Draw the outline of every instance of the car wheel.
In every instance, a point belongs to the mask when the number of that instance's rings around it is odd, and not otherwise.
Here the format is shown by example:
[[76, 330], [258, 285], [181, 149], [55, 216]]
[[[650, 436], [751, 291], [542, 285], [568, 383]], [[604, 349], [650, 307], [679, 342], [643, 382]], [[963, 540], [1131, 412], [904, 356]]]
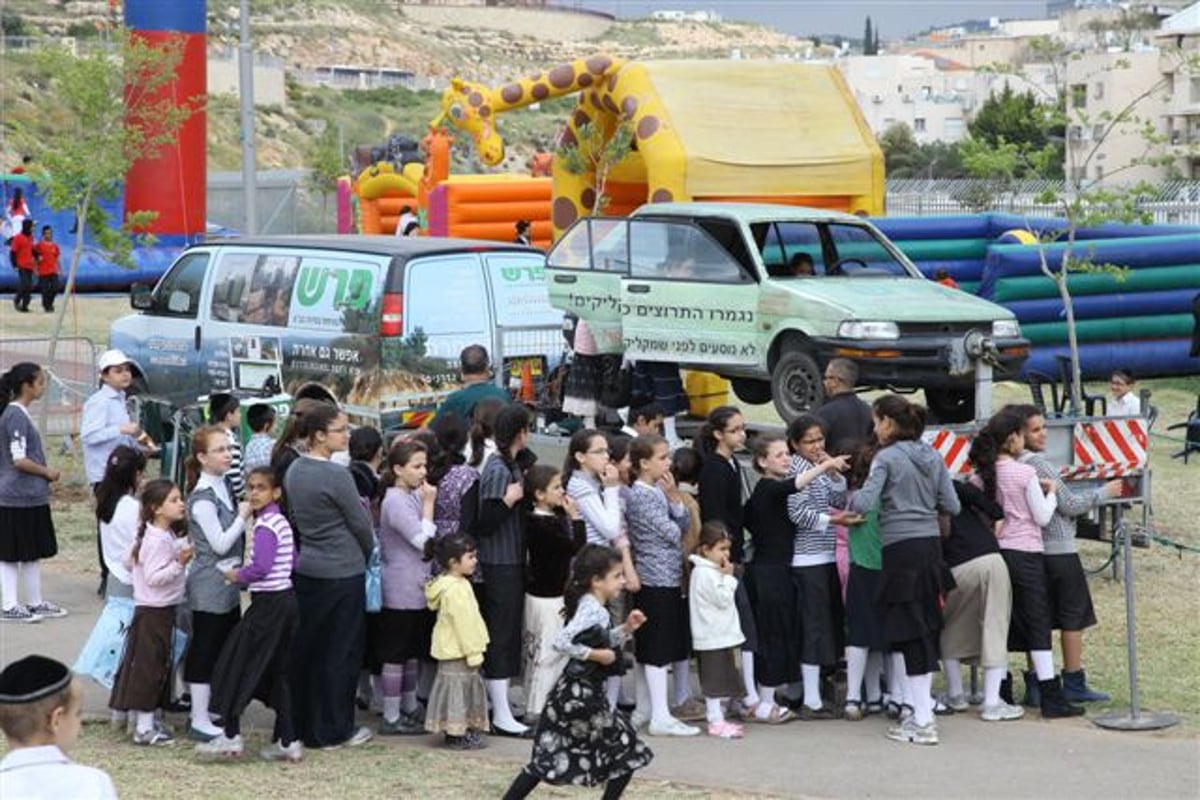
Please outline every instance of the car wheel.
[[974, 419], [975, 403], [975, 391], [973, 387], [966, 389], [925, 389], [925, 397], [929, 410], [937, 422], [944, 424], [949, 424], [970, 422]]
[[781, 354], [772, 371], [771, 390], [775, 409], [785, 423], [819, 406], [824, 400], [822, 371], [813, 357], [800, 349]]
[[772, 393], [771, 382], [767, 380], [744, 378], [733, 378], [730, 383], [737, 399], [744, 403], [756, 405], [764, 404], [772, 401], [773, 397]]

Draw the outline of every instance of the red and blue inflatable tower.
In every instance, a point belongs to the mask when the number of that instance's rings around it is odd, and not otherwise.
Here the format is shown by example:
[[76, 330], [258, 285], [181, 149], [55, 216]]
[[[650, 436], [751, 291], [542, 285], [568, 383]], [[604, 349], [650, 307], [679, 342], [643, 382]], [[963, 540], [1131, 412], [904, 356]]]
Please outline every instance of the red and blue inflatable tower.
[[[163, 149], [158, 157], [136, 162], [127, 174], [125, 190], [125, 211], [150, 210], [159, 212], [149, 230], [161, 239], [174, 240], [179, 237], [190, 241], [204, 233], [206, 217], [206, 115], [201, 109], [190, 116], [182, 127], [176, 143]], [[189, 98], [206, 96], [206, 0], [125, 0], [124, 21], [130, 34], [151, 44], [181, 41], [182, 53], [175, 80], [161, 90], [179, 106], [187, 105]]]

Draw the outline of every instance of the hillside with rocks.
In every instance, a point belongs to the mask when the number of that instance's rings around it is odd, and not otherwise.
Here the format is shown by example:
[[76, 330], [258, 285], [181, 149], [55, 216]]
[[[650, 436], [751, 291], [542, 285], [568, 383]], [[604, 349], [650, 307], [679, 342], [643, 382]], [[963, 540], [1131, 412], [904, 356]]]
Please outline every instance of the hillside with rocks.
[[[436, 112], [440, 88], [454, 75], [491, 85], [599, 51], [630, 60], [697, 58], [801, 58], [811, 51], [811, 42], [760, 25], [639, 20], [618, 22], [600, 16], [539, 9], [472, 6], [425, 6], [385, 0], [253, 0], [252, 29], [255, 52], [282, 64], [288, 75], [287, 104], [257, 109], [259, 169], [303, 167], [314, 136], [333, 125], [347, 151], [357, 145], [383, 143], [391, 134], [421, 135]], [[3, 10], [6, 33], [37, 37], [70, 36], [81, 42], [100, 37], [112, 19], [105, 0], [6, 0]], [[503, 169], [520, 169], [534, 148], [549, 146], [572, 101], [566, 100], [506, 114], [500, 121], [510, 145], [510, 159]], [[404, 89], [344, 90], [310, 85], [300, 77], [334, 64], [400, 69], [413, 73], [415, 85], [436, 90], [412, 91]], [[211, 97], [209, 107], [209, 169], [234, 170], [240, 166], [236, 97]], [[224, 54], [237, 45], [237, 8], [220, 8], [209, 2], [210, 54]], [[17, 67], [0, 69], [0, 87], [10, 115], [30, 114], [40, 99], [20, 85], [22, 70]], [[456, 145], [456, 168], [480, 169], [467, 142]], [[11, 48], [3, 58], [18, 63], [22, 56]], [[6, 163], [19, 154], [1, 153]]]

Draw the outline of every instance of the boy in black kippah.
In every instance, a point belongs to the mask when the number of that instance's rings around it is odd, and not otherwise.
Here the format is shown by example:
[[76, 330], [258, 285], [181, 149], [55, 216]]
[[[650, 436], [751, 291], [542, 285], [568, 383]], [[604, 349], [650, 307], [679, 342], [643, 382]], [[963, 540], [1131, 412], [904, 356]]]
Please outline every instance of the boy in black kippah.
[[9, 751], [0, 762], [0, 786], [5, 797], [56, 800], [66, 797], [102, 800], [114, 800], [117, 796], [109, 775], [98, 769], [72, 763], [63, 752], [74, 744], [80, 733], [83, 692], [81, 684], [64, 664], [44, 656], [32, 655], [9, 664], [0, 675], [0, 726], [7, 739]]

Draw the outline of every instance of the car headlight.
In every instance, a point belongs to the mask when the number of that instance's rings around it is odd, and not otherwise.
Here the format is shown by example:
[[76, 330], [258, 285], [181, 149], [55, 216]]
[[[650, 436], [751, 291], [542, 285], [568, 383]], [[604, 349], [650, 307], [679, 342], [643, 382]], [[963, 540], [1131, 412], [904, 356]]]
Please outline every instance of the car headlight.
[[838, 329], [838, 336], [842, 338], [867, 340], [874, 339], [899, 339], [899, 329], [897, 324], [893, 322], [848, 320], [841, 323]]
[[1021, 334], [1019, 324], [1015, 319], [995, 320], [992, 325], [992, 336], [996, 338], [1018, 338]]

